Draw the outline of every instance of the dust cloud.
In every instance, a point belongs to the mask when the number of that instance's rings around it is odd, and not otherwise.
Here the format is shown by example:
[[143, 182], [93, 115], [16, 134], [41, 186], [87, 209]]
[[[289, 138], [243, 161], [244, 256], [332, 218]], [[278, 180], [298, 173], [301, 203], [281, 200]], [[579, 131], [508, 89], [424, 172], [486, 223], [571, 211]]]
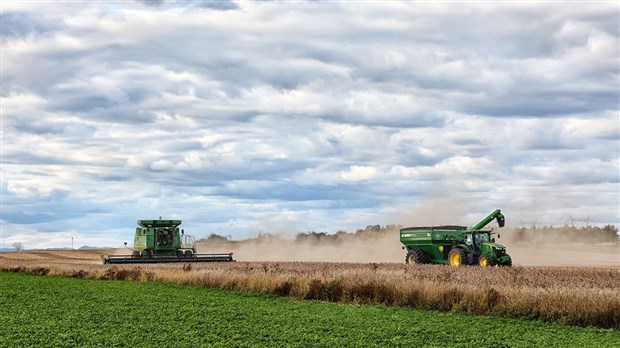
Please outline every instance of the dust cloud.
[[511, 246], [506, 243], [508, 252], [511, 256], [515, 265], [528, 266], [534, 266], [585, 267], [620, 267], [620, 246], [611, 244], [593, 245], [584, 244], [550, 245], [542, 245], [538, 246], [532, 245], [527, 246], [525, 245]]
[[[399, 238], [398, 230], [390, 230], [370, 236], [357, 236], [348, 233], [341, 238], [298, 240], [287, 239], [277, 236], [270, 236], [243, 241], [234, 241], [222, 243], [200, 243], [198, 252], [233, 252], [236, 261], [261, 262], [333, 262], [356, 263], [404, 263], [406, 253], [402, 248]], [[562, 243], [554, 243], [553, 237], [541, 237], [530, 242], [517, 241], [514, 236], [516, 229], [504, 228], [496, 230], [501, 236], [495, 235], [496, 242], [505, 245], [514, 265], [520, 266], [589, 267], [620, 267], [620, 245], [616, 243], [585, 243], [578, 239]]]
[[[406, 253], [399, 239], [399, 230], [396, 226], [419, 226], [456, 225], [471, 226], [486, 215], [468, 215], [465, 210], [467, 202], [453, 198], [445, 187], [433, 187], [429, 195], [421, 201], [393, 212], [386, 212], [386, 220], [391, 221], [395, 224], [389, 229], [384, 229], [376, 233], [348, 233], [329, 235], [325, 238], [294, 239], [293, 234], [267, 221], [267, 225], [261, 230], [270, 232], [275, 227], [281, 233], [242, 241], [229, 241], [222, 244], [204, 243], [199, 244], [199, 252], [233, 252], [237, 261], [316, 262], [377, 263], [404, 263]], [[512, 228], [508, 227], [498, 228], [497, 223], [493, 222], [487, 227], [494, 230], [497, 243], [505, 245], [514, 265], [527, 266], [555, 266], [620, 267], [620, 248], [615, 233], [596, 227], [587, 230], [570, 227], [535, 229]]]
[[356, 238], [352, 236], [341, 241], [310, 240], [306, 241], [283, 239], [277, 237], [229, 243], [225, 245], [210, 246], [209, 244], [201, 245], [199, 251], [204, 252], [222, 251], [226, 250], [234, 253], [234, 258], [238, 261], [267, 261], [290, 262], [338, 262], [361, 263], [392, 263], [405, 262], [405, 253], [401, 246], [397, 232], [388, 232], [372, 238]]
[[565, 227], [532, 229], [518, 228], [506, 228], [501, 231], [502, 239], [497, 241], [505, 245], [515, 264], [526, 266], [563, 266], [570, 267], [575, 266], [598, 267], [620, 267], [620, 243], [612, 241], [615, 232], [606, 232], [598, 227], [584, 228]]

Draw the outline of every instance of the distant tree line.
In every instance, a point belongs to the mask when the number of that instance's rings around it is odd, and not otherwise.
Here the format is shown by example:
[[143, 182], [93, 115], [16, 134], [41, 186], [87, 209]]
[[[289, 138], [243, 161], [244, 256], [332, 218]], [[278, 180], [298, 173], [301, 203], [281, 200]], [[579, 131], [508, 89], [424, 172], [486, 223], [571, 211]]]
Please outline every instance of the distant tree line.
[[[529, 228], [523, 227], [505, 231], [497, 231], [507, 236], [513, 242], [530, 244], [535, 243], [620, 243], [619, 229], [614, 225], [609, 224], [602, 227], [593, 226], [579, 227], [566, 225], [559, 227], [548, 226], [538, 227], [534, 226]], [[351, 232], [340, 230], [335, 233], [309, 231], [296, 234], [295, 241], [299, 242], [322, 243], [341, 243], [353, 240], [379, 238], [390, 234], [397, 238], [401, 225], [389, 224], [385, 226], [377, 225], [369, 225], [362, 229]], [[282, 239], [281, 235], [259, 232], [257, 236], [246, 240], [256, 242], [267, 242]], [[206, 238], [202, 239], [198, 242], [216, 243], [233, 242], [227, 237], [213, 233]]]
[[582, 227], [578, 227], [566, 225], [559, 227], [548, 226], [538, 227], [534, 226], [529, 228], [516, 228], [512, 234], [511, 237], [514, 242], [525, 243], [549, 242], [566, 243], [616, 243], [620, 242], [620, 237], [618, 228], [614, 225], [609, 224], [602, 227], [592, 226]]
[[[311, 231], [298, 233], [295, 237], [295, 241], [300, 242], [314, 242], [318, 243], [325, 242], [334, 243], [345, 242], [354, 239], [367, 239], [378, 238], [390, 234], [397, 235], [402, 226], [390, 224], [385, 226], [377, 225], [368, 225], [363, 229], [359, 229], [354, 232], [349, 232], [340, 230], [335, 233], [331, 234], [327, 232], [321, 232]], [[257, 236], [246, 240], [252, 242], [265, 242], [282, 239], [281, 235], [262, 232], [259, 232]], [[208, 236], [197, 241], [199, 242], [212, 243], [234, 242], [226, 237], [213, 233]]]
[[401, 225], [390, 224], [385, 226], [375, 225], [368, 225], [363, 229], [359, 229], [354, 232], [339, 231], [333, 234], [330, 234], [326, 232], [316, 232], [314, 231], [298, 233], [295, 238], [296, 241], [303, 242], [323, 242], [336, 243], [345, 242], [354, 239], [369, 239], [376, 238], [390, 234], [397, 234], [402, 227]]

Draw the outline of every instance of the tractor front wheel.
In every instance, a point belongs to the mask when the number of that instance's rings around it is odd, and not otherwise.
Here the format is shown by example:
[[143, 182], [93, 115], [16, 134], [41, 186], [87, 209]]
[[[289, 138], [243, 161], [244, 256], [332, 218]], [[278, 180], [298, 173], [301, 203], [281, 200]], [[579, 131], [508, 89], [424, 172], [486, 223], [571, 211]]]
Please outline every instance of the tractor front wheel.
[[457, 248], [459, 249], [453, 249], [449, 254], [449, 264], [452, 266], [457, 266], [466, 265], [467, 256], [465, 251], [463, 249]]
[[483, 254], [479, 257], [479, 261], [478, 262], [479, 266], [484, 268], [488, 267], [492, 265], [492, 261], [491, 260], [488, 256]]

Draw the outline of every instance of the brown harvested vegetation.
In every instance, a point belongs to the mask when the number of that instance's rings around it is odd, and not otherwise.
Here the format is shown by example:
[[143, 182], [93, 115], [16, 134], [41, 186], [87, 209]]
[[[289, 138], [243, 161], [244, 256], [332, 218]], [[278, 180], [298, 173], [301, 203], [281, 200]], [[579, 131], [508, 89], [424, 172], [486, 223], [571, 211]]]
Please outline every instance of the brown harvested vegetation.
[[134, 265], [114, 266], [98, 264], [100, 256], [110, 251], [79, 251], [0, 253], [0, 270], [46, 275], [58, 275], [85, 278], [168, 282], [217, 288], [259, 292], [301, 299], [341, 302], [395, 305], [423, 309], [543, 320], [581, 326], [593, 326], [620, 330], [620, 268], [574, 268], [530, 267], [494, 268], [464, 267], [456, 268], [438, 265], [407, 266], [403, 264], [387, 263], [264, 262], [239, 262], [231, 263]]

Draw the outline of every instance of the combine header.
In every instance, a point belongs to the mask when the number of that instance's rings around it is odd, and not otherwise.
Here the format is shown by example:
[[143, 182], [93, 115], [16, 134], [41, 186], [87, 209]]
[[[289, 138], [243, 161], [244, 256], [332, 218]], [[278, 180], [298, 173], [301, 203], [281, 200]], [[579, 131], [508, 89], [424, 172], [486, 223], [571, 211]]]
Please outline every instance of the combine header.
[[410, 264], [423, 264], [427, 263], [442, 264], [449, 264], [453, 266], [468, 265], [479, 265], [484, 268], [493, 265], [512, 266], [512, 259], [506, 252], [505, 246], [494, 242], [491, 231], [482, 231], [482, 229], [495, 219], [500, 228], [504, 226], [505, 220], [499, 208], [468, 230], [466, 226], [456, 226], [452, 225], [432, 227], [408, 227], [400, 230], [400, 240], [407, 252], [405, 263]]
[[180, 220], [137, 220], [139, 227], [135, 229], [134, 246], [131, 255], [109, 255], [103, 256], [103, 264], [110, 264], [162, 263], [187, 262], [221, 262], [234, 261], [232, 257], [233, 253], [201, 254], [196, 254], [196, 248], [195, 237], [184, 234], [184, 230], [178, 227], [182, 221]]

